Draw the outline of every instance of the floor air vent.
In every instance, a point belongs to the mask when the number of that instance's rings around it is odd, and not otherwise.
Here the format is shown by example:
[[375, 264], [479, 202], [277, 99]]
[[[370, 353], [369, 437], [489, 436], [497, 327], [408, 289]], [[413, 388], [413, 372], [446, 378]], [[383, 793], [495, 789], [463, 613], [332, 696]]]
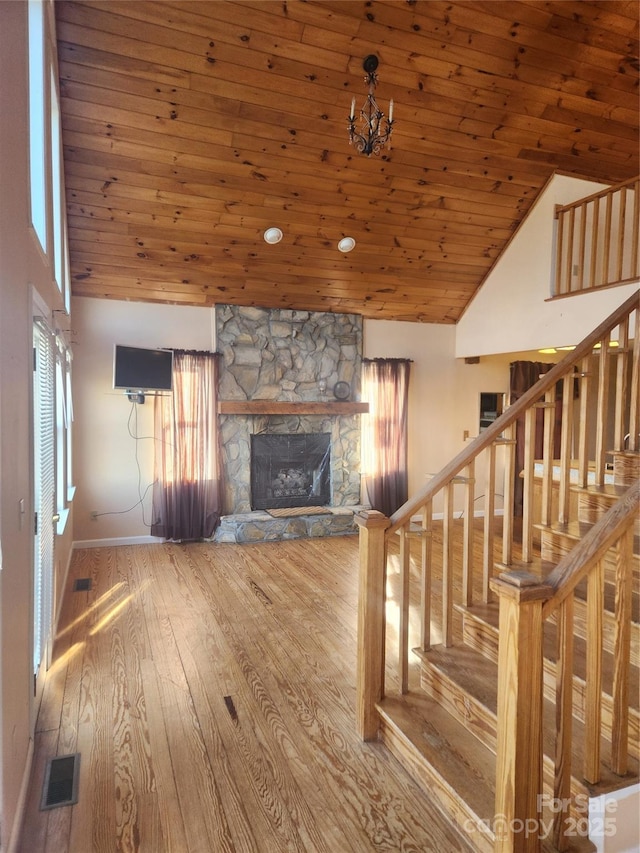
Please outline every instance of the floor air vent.
[[76, 804], [78, 797], [77, 795], [80, 753], [61, 756], [49, 760], [46, 767], [40, 810], [49, 809], [62, 806]]
[[79, 578], [74, 581], [73, 591], [86, 591], [91, 590], [92, 584], [91, 578]]

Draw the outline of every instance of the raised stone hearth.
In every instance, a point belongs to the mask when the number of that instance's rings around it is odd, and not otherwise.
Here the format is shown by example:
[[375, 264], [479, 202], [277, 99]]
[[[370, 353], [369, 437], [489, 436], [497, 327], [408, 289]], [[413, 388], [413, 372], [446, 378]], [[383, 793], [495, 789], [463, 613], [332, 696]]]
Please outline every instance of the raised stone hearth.
[[[348, 383], [350, 404], [359, 402], [362, 347], [362, 318], [356, 315], [255, 308], [223, 305], [216, 308], [217, 347], [222, 356], [219, 389], [219, 420], [223, 465], [224, 515], [215, 537], [216, 541], [241, 542], [333, 535], [354, 532], [353, 511], [360, 506], [360, 413], [341, 409], [332, 390], [337, 383]], [[251, 470], [252, 437], [260, 435], [300, 435], [327, 434], [330, 444], [330, 465], [328, 494], [320, 500], [308, 498], [310, 505], [325, 503], [332, 513], [326, 515], [274, 518], [257, 507], [253, 500]]]
[[223, 516], [215, 534], [215, 541], [227, 543], [250, 543], [316, 537], [356, 534], [358, 529], [354, 519], [355, 514], [366, 508], [360, 505], [349, 507], [330, 507], [328, 514], [275, 518], [265, 511], [260, 510], [242, 514]]

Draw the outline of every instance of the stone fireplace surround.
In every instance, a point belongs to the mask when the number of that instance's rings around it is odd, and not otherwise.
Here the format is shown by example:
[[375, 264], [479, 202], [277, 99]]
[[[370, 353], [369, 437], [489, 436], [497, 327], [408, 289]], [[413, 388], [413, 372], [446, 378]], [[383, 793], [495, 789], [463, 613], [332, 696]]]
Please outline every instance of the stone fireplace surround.
[[[220, 305], [216, 307], [216, 348], [222, 355], [219, 384], [219, 422], [223, 464], [224, 514], [215, 535], [215, 541], [242, 542], [342, 534], [356, 531], [352, 515], [362, 508], [360, 504], [360, 415], [353, 410], [367, 408], [353, 404], [359, 401], [362, 352], [362, 318], [357, 315]], [[263, 510], [252, 511], [250, 470], [252, 434], [301, 434], [329, 433], [331, 437], [330, 514], [276, 519]], [[338, 381], [348, 383], [351, 389], [350, 402], [340, 403], [334, 398], [333, 389]]]

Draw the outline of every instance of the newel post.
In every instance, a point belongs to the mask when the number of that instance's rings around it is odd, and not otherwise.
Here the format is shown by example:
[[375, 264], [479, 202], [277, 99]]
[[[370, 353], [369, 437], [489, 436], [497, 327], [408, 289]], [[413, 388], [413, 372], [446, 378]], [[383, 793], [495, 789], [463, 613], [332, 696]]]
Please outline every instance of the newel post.
[[496, 785], [494, 828], [496, 853], [539, 853], [542, 839], [541, 806], [542, 782], [543, 636], [542, 605], [554, 591], [528, 572], [505, 572], [491, 580], [491, 588], [499, 597], [499, 632]]
[[385, 572], [385, 531], [390, 525], [389, 519], [380, 511], [370, 510], [356, 514], [355, 520], [359, 527], [359, 584], [357, 662], [357, 695], [356, 722], [358, 733], [363, 740], [376, 739], [379, 725], [375, 704], [383, 697], [384, 687], [386, 602]]

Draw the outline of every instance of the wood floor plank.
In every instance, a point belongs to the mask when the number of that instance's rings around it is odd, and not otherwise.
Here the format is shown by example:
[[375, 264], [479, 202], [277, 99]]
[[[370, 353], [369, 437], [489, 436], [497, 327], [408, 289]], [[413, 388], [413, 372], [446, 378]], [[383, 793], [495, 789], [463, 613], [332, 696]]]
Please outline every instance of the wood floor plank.
[[[215, 612], [217, 625], [223, 628], [224, 639], [231, 648], [233, 659], [237, 665], [236, 689], [226, 693], [225, 711], [218, 701], [218, 717], [231, 716], [235, 723], [227, 732], [232, 738], [229, 744], [230, 751], [240, 753], [251, 784], [253, 798], [270, 825], [272, 833], [277, 830], [283, 849], [310, 849], [328, 851], [314, 817], [314, 812], [301, 794], [292, 771], [295, 761], [296, 745], [283, 722], [263, 678], [261, 663], [251, 660], [238, 636], [238, 631], [242, 632], [242, 621], [233, 617], [226, 609]], [[213, 626], [201, 617], [217, 605], [212, 598], [207, 600], [208, 607], [197, 613], [194, 604], [203, 600], [203, 596], [186, 591], [190, 580], [198, 582], [198, 589], [204, 589], [197, 565], [190, 563], [188, 576], [183, 576], [186, 596], [191, 603], [191, 609], [184, 617], [183, 634], [187, 639], [181, 650], [185, 662], [189, 651], [193, 652], [190, 683], [193, 693], [199, 667], [194, 660], [202, 648], [201, 634], [211, 635]], [[283, 762], [283, 743], [287, 760]], [[234, 703], [231, 710], [227, 704], [229, 700]], [[206, 650], [210, 656], [213, 650], [209, 646]], [[207, 665], [206, 659], [200, 661], [200, 665]], [[196, 692], [200, 694], [202, 690], [200, 685]]]
[[167, 720], [166, 729], [187, 840], [188, 850], [214, 850], [229, 851], [234, 849], [215, 776], [206, 748], [179, 652], [179, 644], [174, 633], [171, 617], [171, 609], [161, 600], [154, 600], [155, 611], [148, 622], [154, 657], [159, 675], [158, 682], [161, 705]]
[[[255, 827], [251, 826], [246, 818], [244, 802], [247, 795], [242, 777], [238, 773], [233, 761], [233, 753], [226, 752], [220, 728], [224, 726], [229, 714], [223, 697], [236, 691], [229, 686], [233, 678], [231, 672], [233, 665], [225, 667], [224, 679], [220, 679], [216, 671], [218, 661], [228, 660], [229, 654], [227, 650], [214, 642], [211, 634], [203, 635], [195, 641], [200, 651], [202, 675], [191, 654], [190, 629], [201, 630], [200, 623], [191, 606], [187, 623], [183, 624], [179, 608], [174, 609], [170, 618], [181, 632], [182, 641], [180, 650], [181, 662], [201, 725], [203, 741], [212, 765], [215, 769], [220, 795], [231, 821], [239, 824], [239, 833], [244, 849], [251, 851], [260, 849], [256, 839], [260, 831], [265, 832], [269, 827], [265, 821]], [[167, 607], [163, 594], [162, 576], [156, 586], [155, 592], [163, 607]], [[203, 687], [203, 680], [209, 685], [209, 692]], [[237, 819], [240, 812], [245, 822]]]
[[[72, 814], [69, 850], [89, 850], [101, 853], [113, 850], [116, 838], [115, 829], [115, 794], [113, 760], [112, 696], [114, 691], [111, 669], [108, 625], [125, 598], [125, 588], [114, 579], [115, 552], [111, 549], [98, 549], [98, 553], [79, 552], [73, 555], [71, 577], [86, 576], [82, 570], [85, 559], [98, 560], [92, 565], [93, 601], [85, 626], [81, 697], [79, 710], [77, 748], [81, 755], [79, 789], [82, 798], [78, 805], [72, 807]], [[95, 814], [100, 814], [100, 821], [95, 820]]]
[[[34, 777], [52, 743], [76, 744], [81, 754], [80, 801], [53, 819], [68, 831], [56, 831], [56, 853], [130, 853], [255, 853], [367, 853], [371, 851], [465, 851], [469, 849], [429, 799], [381, 745], [360, 743], [355, 730], [355, 682], [358, 556], [357, 537], [344, 537], [240, 546], [208, 543], [125, 546], [74, 552], [69, 581], [88, 572], [95, 581], [92, 593], [69, 603], [76, 593], [67, 592], [55, 655], [65, 675], [45, 685], [41, 722], [47, 726], [35, 748]], [[31, 790], [21, 853], [45, 852], [48, 814], [39, 811]], [[75, 659], [63, 660], [77, 642], [81, 651]]]
[[[410, 809], [405, 813], [399, 801], [391, 812], [385, 802], [384, 813], [378, 811], [366, 794], [375, 784], [380, 769], [373, 760], [369, 772], [353, 772], [351, 749], [361, 750], [362, 746], [355, 736], [353, 710], [355, 699], [350, 676], [346, 679], [342, 668], [333, 666], [331, 659], [309, 645], [312, 631], [289, 629], [289, 624], [301, 624], [308, 628], [312, 623], [313, 613], [306, 612], [299, 602], [284, 613], [274, 606], [265, 606], [264, 619], [252, 621], [253, 631], [234, 652], [237, 657], [245, 649], [252, 649], [256, 669], [262, 661], [268, 661], [265, 678], [276, 681], [269, 692], [286, 696], [295, 716], [287, 722], [287, 731], [300, 731], [295, 741], [307, 740], [313, 744], [316, 755], [316, 771], [323, 767], [328, 777], [321, 789], [338, 790], [342, 800], [348, 800], [364, 822], [369, 836], [389, 822], [389, 815], [393, 814], [397, 824], [396, 833], [407, 840], [411, 837], [410, 824], [412, 820]], [[325, 695], [332, 700], [320, 706], [317, 700], [318, 695]], [[265, 589], [269, 589], [268, 578], [261, 580]], [[273, 647], [280, 650], [277, 657], [273, 658]], [[338, 660], [343, 664], [344, 649]], [[284, 706], [280, 704], [277, 710], [282, 714]], [[226, 606], [234, 606], [230, 598]], [[388, 834], [393, 837], [392, 831], [387, 827]], [[318, 788], [316, 777], [313, 785]], [[343, 683], [348, 680], [348, 689]]]
[[[19, 847], [19, 853], [29, 853], [29, 851], [45, 851], [48, 829], [49, 812], [43, 812], [39, 811], [46, 764], [51, 755], [55, 755], [57, 744], [58, 733], [57, 729], [49, 728], [36, 732], [33, 761], [30, 782], [25, 809], [25, 819]], [[69, 842], [63, 839], [61, 849], [65, 849], [64, 845]]]

